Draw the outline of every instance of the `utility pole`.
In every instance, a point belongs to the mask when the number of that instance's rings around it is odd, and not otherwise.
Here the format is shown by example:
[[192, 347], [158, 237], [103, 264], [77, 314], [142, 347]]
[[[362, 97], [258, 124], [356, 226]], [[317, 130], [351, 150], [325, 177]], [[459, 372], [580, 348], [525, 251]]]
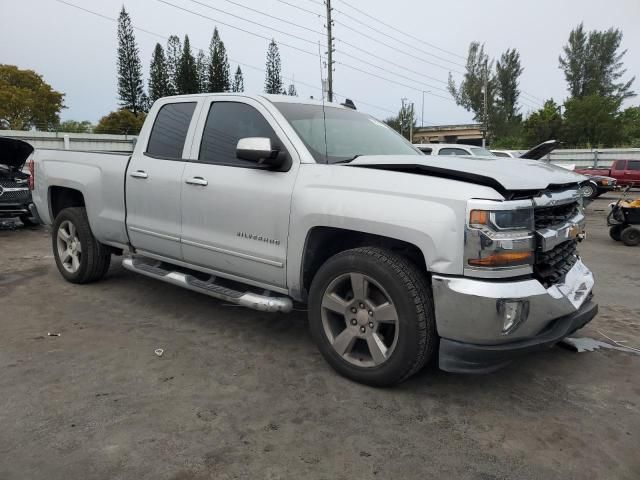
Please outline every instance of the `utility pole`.
[[332, 14], [331, 0], [325, 0], [326, 9], [327, 47], [328, 64], [327, 80], [328, 87], [327, 92], [327, 98], [328, 102], [333, 102], [333, 73], [332, 75], [333, 67], [333, 55], [334, 49], [333, 44], [332, 29], [333, 23], [331, 14]]
[[411, 106], [410, 126], [410, 132], [409, 139], [410, 143], [413, 143], [413, 129], [414, 109], [414, 104], [412, 101]]
[[405, 103], [408, 99], [404, 97], [400, 99], [402, 103], [400, 114], [399, 116], [400, 130], [400, 135], [404, 135], [405, 126], [406, 118], [406, 112]]
[[487, 61], [485, 61], [484, 71], [483, 94], [484, 92], [483, 105], [483, 130], [482, 147], [485, 148], [486, 146], [486, 140], [488, 128], [488, 82]]

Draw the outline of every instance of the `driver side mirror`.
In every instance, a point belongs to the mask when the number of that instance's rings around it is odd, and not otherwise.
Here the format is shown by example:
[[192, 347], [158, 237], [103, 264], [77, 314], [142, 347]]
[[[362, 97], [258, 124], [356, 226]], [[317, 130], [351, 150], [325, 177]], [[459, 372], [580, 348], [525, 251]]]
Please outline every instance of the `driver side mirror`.
[[273, 147], [270, 138], [264, 137], [248, 137], [239, 139], [236, 149], [236, 157], [239, 159], [257, 163], [258, 164], [268, 166], [272, 168], [278, 168], [283, 165], [286, 155], [282, 154], [279, 149]]

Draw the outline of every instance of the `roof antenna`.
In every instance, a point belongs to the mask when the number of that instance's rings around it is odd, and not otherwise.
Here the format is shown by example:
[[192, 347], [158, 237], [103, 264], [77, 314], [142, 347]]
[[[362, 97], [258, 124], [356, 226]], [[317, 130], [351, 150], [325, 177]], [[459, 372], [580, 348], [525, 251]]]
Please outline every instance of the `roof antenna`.
[[327, 140], [326, 117], [325, 107], [324, 90], [323, 70], [322, 59], [320, 41], [318, 41], [319, 61], [320, 72], [321, 86], [322, 108], [323, 116], [324, 140], [325, 146], [325, 163], [328, 164], [328, 153]]

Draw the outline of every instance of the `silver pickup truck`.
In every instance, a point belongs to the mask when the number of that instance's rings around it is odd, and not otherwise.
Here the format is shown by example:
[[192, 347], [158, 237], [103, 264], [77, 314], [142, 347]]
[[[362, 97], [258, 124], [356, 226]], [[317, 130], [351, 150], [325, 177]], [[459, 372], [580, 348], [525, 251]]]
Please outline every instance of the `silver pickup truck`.
[[593, 276], [578, 256], [577, 245], [583, 237], [584, 218], [579, 186], [584, 177], [560, 168], [531, 160], [426, 156], [381, 122], [351, 108], [292, 97], [209, 94], [163, 98], [152, 106], [132, 155], [40, 150], [33, 155], [34, 199], [43, 222], [52, 225], [52, 244], [56, 264], [64, 279], [77, 284], [99, 280], [107, 273], [112, 255], [121, 255], [126, 269], [236, 304], [268, 312], [289, 312], [296, 301], [307, 305], [311, 334], [324, 357], [338, 372], [357, 381], [381, 387], [401, 382], [430, 362], [449, 372], [485, 372], [497, 369], [523, 353], [549, 347], [589, 322], [598, 312], [592, 300]]

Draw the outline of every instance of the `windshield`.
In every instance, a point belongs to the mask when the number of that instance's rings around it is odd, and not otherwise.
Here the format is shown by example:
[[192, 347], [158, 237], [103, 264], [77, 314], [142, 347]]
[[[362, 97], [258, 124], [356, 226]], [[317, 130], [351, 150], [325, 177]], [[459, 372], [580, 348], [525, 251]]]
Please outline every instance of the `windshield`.
[[274, 103], [292, 126], [310, 152], [318, 163], [335, 163], [348, 161], [357, 156], [370, 155], [423, 155], [406, 140], [385, 124], [367, 115], [351, 110], [325, 106], [326, 132], [322, 105], [284, 103]]
[[491, 157], [496, 156], [490, 151], [484, 148], [478, 147], [471, 147], [472, 154], [475, 156], [487, 156]]

